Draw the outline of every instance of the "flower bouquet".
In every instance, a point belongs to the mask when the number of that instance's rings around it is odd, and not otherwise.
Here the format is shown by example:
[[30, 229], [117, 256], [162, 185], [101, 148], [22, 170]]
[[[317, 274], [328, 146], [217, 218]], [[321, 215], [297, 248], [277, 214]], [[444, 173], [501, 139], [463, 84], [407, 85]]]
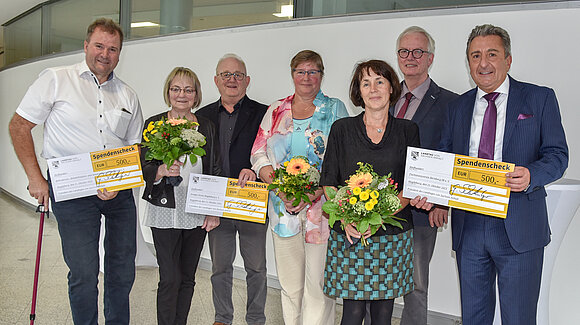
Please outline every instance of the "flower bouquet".
[[[145, 160], [159, 160], [166, 164], [168, 168], [173, 165], [175, 161], [184, 156], [187, 161], [187, 155], [193, 165], [198, 158], [206, 154], [205, 150], [201, 147], [206, 144], [206, 139], [196, 128], [199, 124], [195, 122], [184, 119], [166, 119], [164, 116], [161, 120], [154, 122], [152, 120], [143, 132], [143, 137], [144, 141], [141, 145], [149, 148], [145, 156]], [[181, 176], [174, 177], [170, 177], [170, 183], [177, 187], [182, 180]]]
[[[370, 228], [371, 234], [375, 234], [379, 227], [385, 228], [385, 224], [403, 228], [400, 222], [405, 220], [392, 215], [402, 207], [398, 197], [397, 184], [390, 178], [391, 174], [384, 176], [379, 176], [373, 169], [372, 165], [366, 163], [358, 162], [359, 169], [346, 181], [347, 185], [335, 190], [332, 188], [328, 188], [326, 193], [330, 199], [323, 204], [323, 211], [329, 214], [329, 225], [332, 227], [336, 221], [342, 221], [347, 224], [352, 223], [356, 224], [356, 228], [362, 235]], [[361, 236], [361, 242], [364, 246], [368, 245], [367, 241]]]
[[302, 156], [297, 156], [286, 162], [282, 165], [284, 166], [275, 170], [272, 175], [273, 182], [268, 186], [268, 190], [276, 190], [276, 194], [283, 192], [288, 200], [293, 200], [292, 205], [297, 207], [302, 200], [312, 205], [312, 203], [307, 194], [314, 194], [319, 185], [320, 175], [316, 165], [310, 165], [307, 158]]

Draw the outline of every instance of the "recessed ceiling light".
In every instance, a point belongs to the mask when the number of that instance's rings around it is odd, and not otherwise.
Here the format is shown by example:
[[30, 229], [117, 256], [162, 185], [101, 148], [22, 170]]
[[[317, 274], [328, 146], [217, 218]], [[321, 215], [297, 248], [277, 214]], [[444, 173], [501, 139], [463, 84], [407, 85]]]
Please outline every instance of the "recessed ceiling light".
[[146, 27], [158, 27], [159, 25], [159, 24], [147, 21], [148, 22], [137, 22], [131, 23], [131, 28]]

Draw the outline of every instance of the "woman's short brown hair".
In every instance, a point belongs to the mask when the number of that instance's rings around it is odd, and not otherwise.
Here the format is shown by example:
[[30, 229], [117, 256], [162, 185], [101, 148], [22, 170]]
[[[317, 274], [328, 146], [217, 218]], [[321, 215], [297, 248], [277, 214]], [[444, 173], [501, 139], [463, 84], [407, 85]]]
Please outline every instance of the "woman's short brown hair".
[[202, 100], [202, 96], [201, 85], [199, 80], [197, 76], [191, 69], [184, 67], [175, 67], [170, 73], [167, 77], [164, 86], [163, 93], [165, 102], [169, 107], [171, 106], [169, 94], [169, 90], [171, 83], [176, 77], [181, 76], [191, 79], [193, 82], [194, 88], [196, 92], [196, 97], [192, 108], [195, 108], [199, 106]]
[[370, 74], [370, 71], [387, 79], [390, 84], [392, 91], [390, 97], [390, 105], [399, 99], [401, 92], [401, 88], [398, 77], [394, 69], [387, 63], [381, 60], [370, 60], [364, 62], [358, 63], [353, 74], [350, 86], [350, 99], [355, 106], [361, 106], [364, 110], [365, 105], [360, 92], [360, 83], [363, 77], [364, 73]]
[[324, 67], [323, 62], [321, 57], [318, 53], [311, 50], [302, 50], [295, 55], [292, 59], [290, 64], [291, 70], [291, 75], [300, 63], [310, 62], [314, 63], [320, 71], [321, 76], [325, 75], [324, 74]]

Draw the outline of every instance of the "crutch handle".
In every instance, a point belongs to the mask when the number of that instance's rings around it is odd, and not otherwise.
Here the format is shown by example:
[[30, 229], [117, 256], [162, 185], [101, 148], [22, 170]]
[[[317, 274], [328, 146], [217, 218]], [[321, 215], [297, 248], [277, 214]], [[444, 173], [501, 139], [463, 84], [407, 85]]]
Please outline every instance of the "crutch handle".
[[45, 210], [45, 209], [44, 205], [38, 205], [36, 209], [36, 210], [37, 213], [41, 213], [41, 217], [45, 217], [44, 216], [46, 213], [46, 217], [49, 218], [49, 210]]

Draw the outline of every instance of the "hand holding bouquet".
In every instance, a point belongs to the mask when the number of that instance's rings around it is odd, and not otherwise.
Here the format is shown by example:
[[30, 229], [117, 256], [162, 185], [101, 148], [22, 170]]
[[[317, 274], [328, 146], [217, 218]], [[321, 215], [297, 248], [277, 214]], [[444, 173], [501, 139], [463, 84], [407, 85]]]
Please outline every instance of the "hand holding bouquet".
[[[199, 124], [195, 122], [184, 119], [169, 119], [163, 118], [159, 121], [155, 122], [152, 121], [143, 132], [143, 137], [144, 141], [141, 145], [149, 148], [145, 156], [145, 160], [161, 160], [169, 168], [182, 156], [186, 156], [185, 163], [188, 155], [192, 165], [196, 162], [198, 158], [206, 154], [205, 150], [201, 147], [206, 144], [206, 139], [196, 128]], [[177, 186], [181, 180], [180, 180], [173, 185]]]
[[293, 200], [292, 205], [297, 207], [302, 200], [312, 205], [312, 203], [307, 194], [314, 194], [316, 190], [319, 186], [320, 174], [315, 165], [309, 165], [307, 157], [297, 156], [286, 162], [285, 162], [283, 166], [275, 170], [272, 175], [273, 181], [268, 187], [268, 190], [276, 190], [276, 194], [283, 193], [288, 200]]
[[[384, 176], [379, 176], [373, 169], [372, 165], [366, 163], [358, 162], [359, 169], [346, 181], [347, 186], [340, 187], [337, 191], [331, 188], [327, 190], [329, 200], [323, 204], [323, 210], [329, 214], [329, 225], [332, 227], [336, 221], [342, 220], [345, 224], [355, 224], [357, 231], [362, 234], [370, 229], [372, 235], [381, 227], [385, 229], [384, 223], [402, 228], [400, 222], [405, 220], [392, 215], [402, 207], [398, 197], [397, 184], [390, 178], [391, 174]], [[368, 242], [361, 236], [361, 243], [366, 246]]]

